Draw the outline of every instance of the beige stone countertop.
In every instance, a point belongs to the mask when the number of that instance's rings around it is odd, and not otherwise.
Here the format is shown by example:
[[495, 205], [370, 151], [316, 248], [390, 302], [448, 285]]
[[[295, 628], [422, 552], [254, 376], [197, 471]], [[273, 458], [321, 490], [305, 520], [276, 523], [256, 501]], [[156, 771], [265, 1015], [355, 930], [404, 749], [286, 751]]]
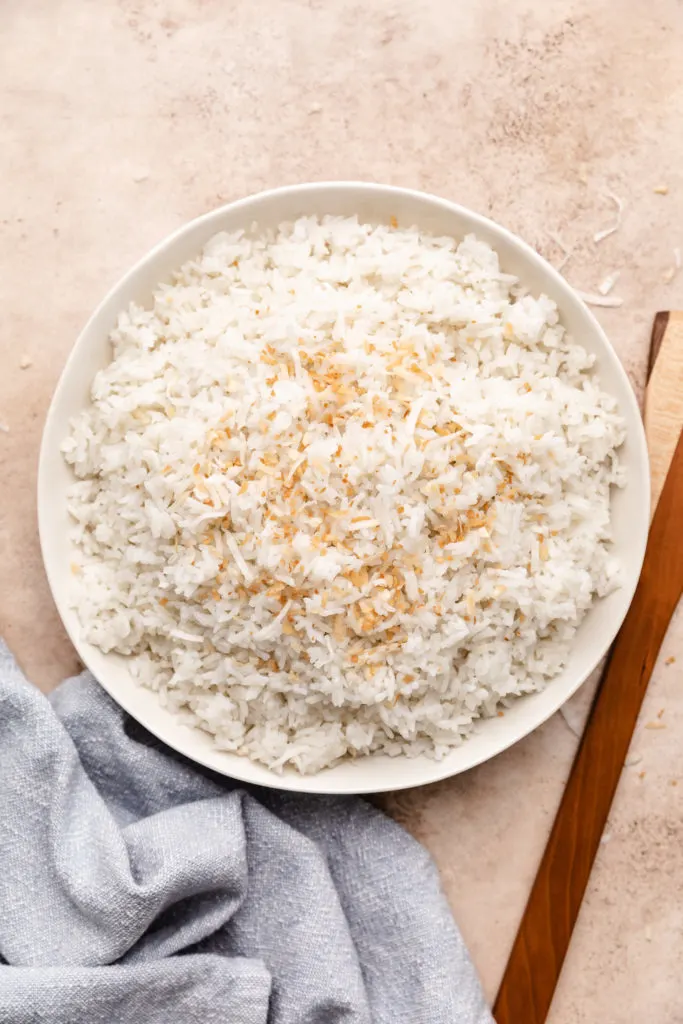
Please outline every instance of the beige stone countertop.
[[[683, 247], [683, 8], [677, 0], [427, 0], [66, 0], [5, 0], [0, 17], [0, 400], [2, 488], [0, 495], [0, 628], [31, 679], [46, 691], [78, 666], [52, 604], [41, 565], [35, 521], [35, 475], [41, 428], [51, 394], [74, 339], [95, 304], [128, 266], [171, 229], [221, 203], [270, 186], [313, 179], [368, 179], [430, 190], [488, 214], [520, 234], [557, 264], [563, 253], [556, 239], [574, 252], [564, 271], [571, 283], [590, 291], [617, 269], [623, 306], [599, 314], [638, 390], [642, 388], [650, 325], [657, 308], [683, 308], [683, 272], [666, 283], [676, 247]], [[626, 766], [551, 1013], [550, 1024], [676, 1024], [683, 1021], [683, 619], [679, 612], [662, 651], [631, 748], [639, 763]], [[495, 993], [573, 754], [590, 687], [583, 689], [563, 718], [559, 715], [497, 759], [452, 780], [390, 798], [389, 808], [431, 851], [490, 998]], [[592, 237], [615, 217], [609, 189], [625, 203], [620, 230], [596, 245]], [[645, 731], [644, 724], [661, 712], [665, 729]]]

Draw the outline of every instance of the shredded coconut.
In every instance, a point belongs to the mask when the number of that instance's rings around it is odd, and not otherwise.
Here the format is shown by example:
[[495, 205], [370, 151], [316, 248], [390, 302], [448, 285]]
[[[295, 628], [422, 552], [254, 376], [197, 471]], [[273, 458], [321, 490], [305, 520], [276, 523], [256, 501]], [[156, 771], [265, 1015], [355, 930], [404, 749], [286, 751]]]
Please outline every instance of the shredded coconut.
[[617, 308], [623, 306], [623, 298], [606, 294], [586, 292], [578, 289], [575, 289], [577, 295], [588, 305], [607, 308]]
[[616, 270], [605, 277], [599, 285], [597, 290], [601, 296], [606, 296], [611, 292], [621, 275], [620, 271]]
[[681, 251], [679, 247], [674, 247], [673, 252], [674, 260], [673, 265], [666, 269], [663, 275], [663, 281], [668, 284], [672, 282], [677, 275], [681, 268]]
[[599, 243], [611, 235], [618, 231], [621, 225], [621, 221], [624, 208], [624, 204], [622, 200], [611, 191], [607, 191], [604, 195], [615, 204], [616, 210], [616, 217], [614, 223], [610, 226], [595, 233], [593, 239], [595, 243]]

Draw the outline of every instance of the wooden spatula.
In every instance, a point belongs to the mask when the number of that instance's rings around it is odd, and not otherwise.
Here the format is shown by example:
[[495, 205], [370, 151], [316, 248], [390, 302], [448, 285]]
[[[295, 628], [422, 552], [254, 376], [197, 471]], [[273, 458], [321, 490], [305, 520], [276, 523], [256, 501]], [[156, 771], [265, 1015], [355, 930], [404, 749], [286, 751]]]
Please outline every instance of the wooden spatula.
[[595, 697], [548, 842], [544, 852], [494, 1006], [496, 1024], [544, 1024], [635, 727], [641, 705], [661, 644], [683, 590], [683, 545], [681, 537], [683, 491], [683, 313], [660, 313], [656, 317], [652, 340], [645, 420], [652, 471], [653, 518], [641, 578], [625, 622], [613, 647]]

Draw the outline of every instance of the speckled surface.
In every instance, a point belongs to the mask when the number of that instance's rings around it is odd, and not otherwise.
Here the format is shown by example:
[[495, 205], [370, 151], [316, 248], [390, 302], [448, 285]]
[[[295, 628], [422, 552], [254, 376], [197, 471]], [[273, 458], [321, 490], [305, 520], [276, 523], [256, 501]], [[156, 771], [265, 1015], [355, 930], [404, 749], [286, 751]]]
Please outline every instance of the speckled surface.
[[[683, 9], [677, 0], [512, 0], [503, 6], [494, 0], [374, 0], [280, 0], [5, 0], [0, 21], [0, 240], [0, 423], [0, 462], [5, 483], [0, 498], [0, 628], [34, 682], [47, 690], [77, 665], [51, 602], [41, 567], [35, 524], [35, 467], [41, 427], [52, 389], [79, 328], [105, 290], [148, 247], [180, 223], [223, 202], [268, 186], [311, 179], [363, 178], [429, 189], [489, 214], [519, 233], [555, 261], [562, 256], [553, 235], [575, 250], [565, 274], [577, 286], [592, 290], [616, 268], [624, 305], [601, 316], [637, 388], [642, 387], [650, 321], [655, 310], [683, 306], [683, 273], [667, 285], [663, 280], [677, 246], [683, 246], [683, 78], [680, 67]], [[553, 1024], [629, 1024], [633, 1021], [683, 1022], [683, 617], [679, 614], [662, 653], [633, 744], [638, 763], [626, 768], [550, 1018]], [[559, 716], [495, 761], [454, 780], [390, 799], [389, 807], [431, 850], [490, 997], [495, 992], [577, 741], [564, 718]], [[613, 217], [608, 188], [626, 201], [622, 229], [597, 246], [592, 236]], [[575, 700], [571, 721], [580, 721], [590, 695], [588, 686]], [[663, 708], [662, 729], [645, 729]]]

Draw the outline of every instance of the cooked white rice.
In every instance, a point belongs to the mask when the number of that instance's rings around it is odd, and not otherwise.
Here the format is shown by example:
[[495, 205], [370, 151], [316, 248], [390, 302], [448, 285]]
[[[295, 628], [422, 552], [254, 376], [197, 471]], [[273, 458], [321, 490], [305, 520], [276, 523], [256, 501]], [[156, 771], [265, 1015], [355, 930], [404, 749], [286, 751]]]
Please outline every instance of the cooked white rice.
[[70, 504], [82, 557], [74, 569], [75, 599], [88, 639], [103, 650], [128, 654], [137, 679], [214, 736], [217, 745], [270, 766], [314, 772], [344, 757], [375, 753], [441, 756], [468, 735], [476, 719], [500, 713], [514, 696], [539, 690], [562, 669], [577, 626], [595, 598], [615, 586], [619, 569], [610, 551], [610, 485], [623, 482], [616, 451], [624, 438], [623, 419], [592, 373], [593, 358], [564, 333], [552, 300], [525, 295], [514, 277], [501, 272], [496, 252], [472, 236], [461, 242], [340, 218], [303, 218], [270, 236], [218, 235], [155, 294], [151, 310], [131, 305], [112, 334], [113, 362], [93, 381], [92, 403], [75, 421], [63, 450], [77, 477]]

